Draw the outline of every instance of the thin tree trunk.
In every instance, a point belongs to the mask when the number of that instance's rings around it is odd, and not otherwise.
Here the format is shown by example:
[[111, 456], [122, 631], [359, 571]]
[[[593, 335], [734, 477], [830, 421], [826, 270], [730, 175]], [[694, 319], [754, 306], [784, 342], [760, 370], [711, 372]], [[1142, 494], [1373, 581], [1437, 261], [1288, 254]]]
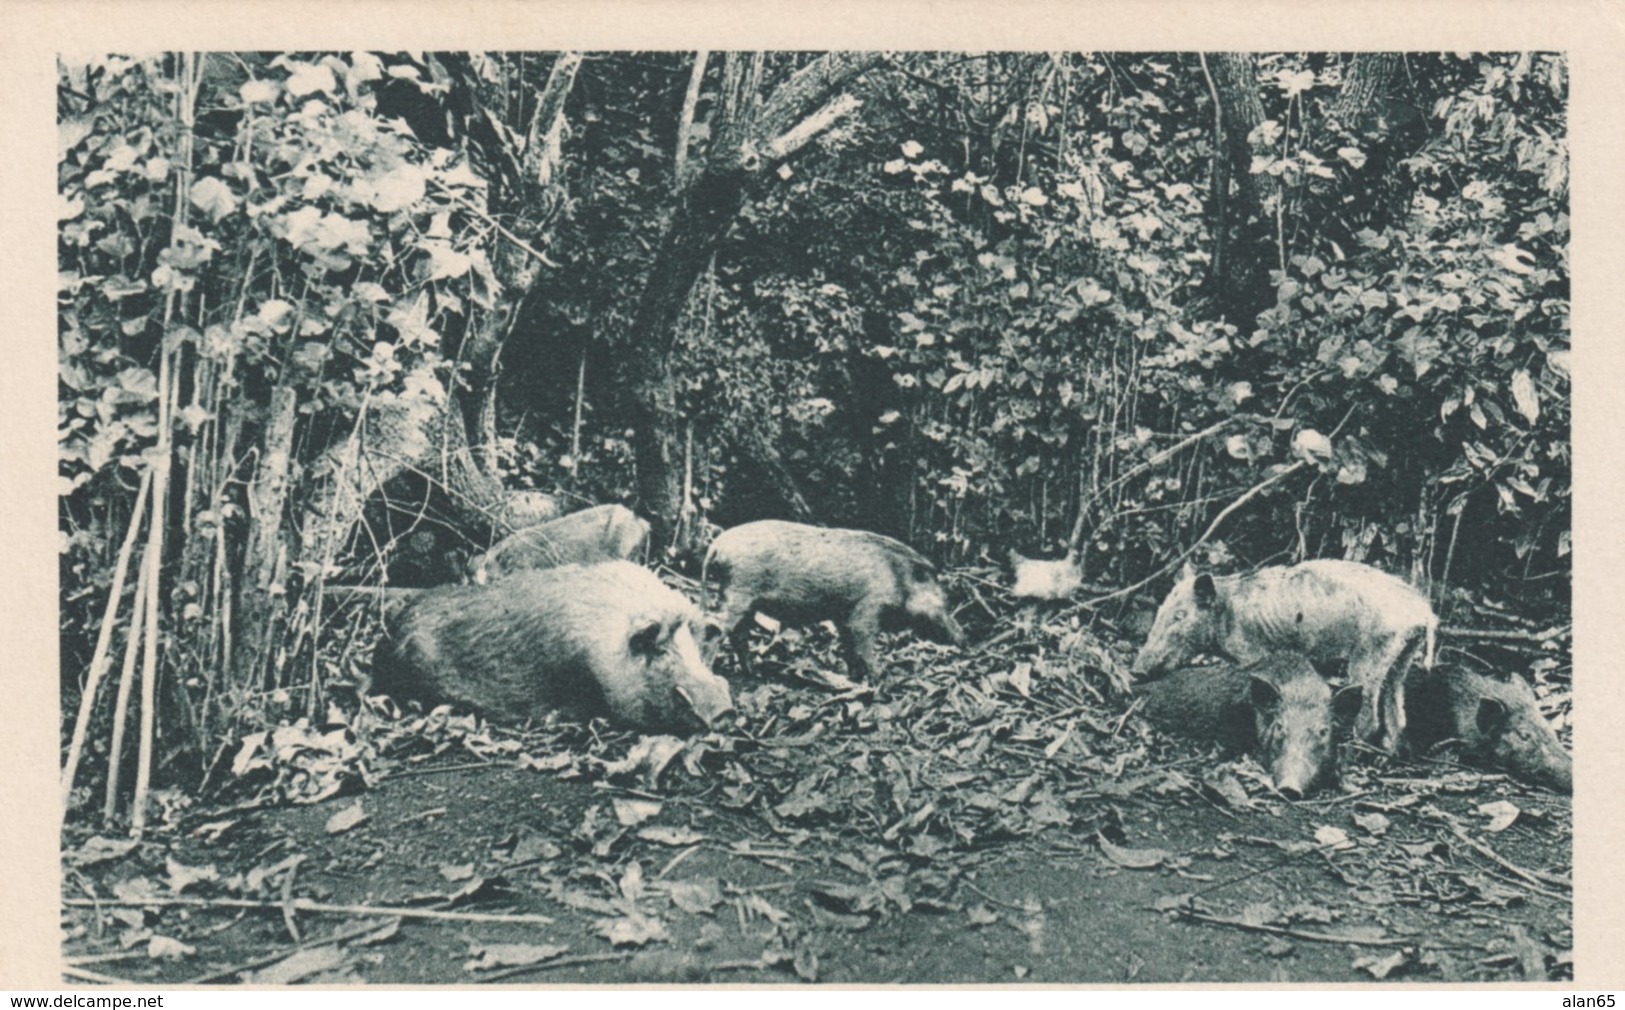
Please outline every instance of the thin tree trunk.
[[710, 51], [702, 50], [695, 53], [690, 80], [682, 108], [674, 154], [673, 185], [675, 191], [681, 192], [687, 178], [687, 161], [697, 103], [705, 75]]
[[128, 573], [134, 545], [138, 536], [152, 484], [150, 469], [143, 475], [132, 510], [127, 530], [115, 564], [113, 578], [86, 681], [83, 687], [68, 754], [61, 778], [61, 799], [65, 811], [82, 754], [82, 750], [97, 694], [109, 661], [111, 638]]
[[255, 480], [247, 490], [252, 524], [245, 553], [240, 587], [251, 597], [241, 605], [241, 637], [234, 650], [237, 662], [234, 674], [235, 685], [246, 688], [258, 683], [271, 647], [271, 631], [278, 625], [286, 597], [272, 591], [282, 580], [283, 541], [282, 532], [296, 417], [297, 394], [291, 387], [279, 387], [272, 391], [261, 460]]

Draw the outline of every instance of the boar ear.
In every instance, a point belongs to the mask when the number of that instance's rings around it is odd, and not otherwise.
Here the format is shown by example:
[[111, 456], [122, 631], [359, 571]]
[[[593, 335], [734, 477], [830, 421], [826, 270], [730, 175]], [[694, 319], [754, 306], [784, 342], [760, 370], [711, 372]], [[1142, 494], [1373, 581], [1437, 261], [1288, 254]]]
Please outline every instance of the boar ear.
[[1359, 685], [1349, 685], [1339, 690], [1334, 694], [1332, 704], [1334, 722], [1340, 731], [1346, 731], [1356, 722], [1364, 699], [1364, 689]]
[[659, 652], [662, 639], [663, 626], [661, 622], [654, 620], [646, 620], [638, 623], [634, 628], [629, 639], [629, 649], [635, 655], [651, 657]]
[[1216, 599], [1216, 587], [1210, 574], [1204, 573], [1196, 578], [1193, 589], [1195, 601], [1198, 606], [1204, 608], [1211, 607]]
[[1265, 678], [1254, 675], [1249, 677], [1248, 698], [1249, 702], [1255, 709], [1265, 711], [1274, 709], [1279, 703], [1281, 699], [1279, 690], [1273, 682]]
[[1498, 736], [1505, 728], [1509, 715], [1507, 707], [1498, 700], [1487, 697], [1481, 697], [1476, 717], [1476, 723], [1479, 731], [1489, 736]]
[[1179, 581], [1186, 581], [1194, 578], [1196, 574], [1195, 569], [1188, 560], [1183, 564], [1179, 578]]

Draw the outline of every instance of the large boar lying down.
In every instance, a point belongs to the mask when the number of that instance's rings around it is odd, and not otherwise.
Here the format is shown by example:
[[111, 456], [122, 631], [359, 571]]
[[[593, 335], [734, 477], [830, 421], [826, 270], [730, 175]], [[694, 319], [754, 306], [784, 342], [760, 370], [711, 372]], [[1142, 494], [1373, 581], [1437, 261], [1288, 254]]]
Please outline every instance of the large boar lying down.
[[1304, 656], [1281, 652], [1246, 666], [1223, 664], [1185, 668], [1136, 688], [1145, 700], [1146, 718], [1166, 731], [1221, 745], [1231, 753], [1252, 752], [1270, 773], [1277, 790], [1289, 799], [1298, 799], [1337, 777], [1337, 743], [1346, 738], [1361, 707], [1361, 690], [1357, 685], [1334, 691]]
[[483, 554], [470, 559], [468, 566], [469, 581], [482, 584], [522, 571], [550, 568], [570, 564], [590, 564], [607, 561], [633, 559], [644, 549], [649, 535], [649, 524], [625, 506], [611, 504], [592, 507], [523, 528], [500, 541]]
[[759, 521], [731, 528], [717, 537], [706, 556], [701, 583], [709, 586], [713, 576], [721, 593], [723, 628], [727, 631], [741, 666], [750, 672], [748, 639], [752, 615], [758, 611], [788, 624], [811, 624], [827, 620], [837, 623], [853, 674], [870, 675], [878, 665], [876, 649], [879, 632], [909, 629], [933, 641], [962, 644], [964, 635], [951, 613], [931, 562], [902, 542], [871, 532], [817, 527], [782, 521]]
[[1365, 564], [1336, 560], [1315, 560], [1288, 567], [1271, 567], [1249, 574], [1216, 577], [1186, 569], [1157, 612], [1152, 629], [1134, 664], [1135, 675], [1144, 679], [1187, 663], [1198, 654], [1209, 653], [1246, 665], [1276, 651], [1299, 652], [1317, 661], [1346, 659], [1351, 682], [1363, 689], [1363, 705], [1354, 731], [1361, 739], [1376, 739], [1392, 753], [1404, 728], [1403, 677], [1419, 649], [1424, 649], [1424, 666], [1432, 666], [1437, 622], [1427, 599], [1403, 581]]
[[1449, 666], [1412, 673], [1407, 683], [1406, 708], [1408, 723], [1405, 737], [1413, 753], [1422, 754], [1448, 740], [1457, 742], [1463, 763], [1496, 769], [1528, 782], [1565, 794], [1572, 791], [1572, 759], [1540, 712], [1534, 692], [1523, 679], [1514, 675], [1502, 680]]
[[698, 615], [693, 605], [644, 568], [619, 562], [518, 573], [491, 585], [445, 587], [422, 591], [390, 614], [374, 660], [373, 689], [392, 695], [465, 706], [495, 719], [517, 721], [557, 709], [578, 717], [605, 716], [629, 726], [653, 730], [701, 728], [732, 708], [728, 684], [711, 672], [701, 657], [694, 636]]

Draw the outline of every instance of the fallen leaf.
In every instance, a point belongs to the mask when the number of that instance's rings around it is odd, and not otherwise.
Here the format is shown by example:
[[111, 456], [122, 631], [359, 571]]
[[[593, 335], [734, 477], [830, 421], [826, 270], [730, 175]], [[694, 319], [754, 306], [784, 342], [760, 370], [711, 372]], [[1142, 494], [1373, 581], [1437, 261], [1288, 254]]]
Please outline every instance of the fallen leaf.
[[564, 945], [490, 944], [473, 946], [470, 951], [471, 959], [462, 964], [465, 972], [485, 971], [501, 967], [514, 967], [540, 963], [557, 957], [570, 949]]
[[455, 882], [467, 880], [474, 876], [474, 866], [471, 862], [466, 864], [443, 865], [438, 868], [439, 874], [449, 882]]
[[1143, 849], [1131, 849], [1115, 845], [1102, 836], [1096, 834], [1097, 841], [1103, 853], [1113, 862], [1122, 867], [1133, 869], [1150, 869], [1161, 865], [1171, 856], [1167, 850], [1151, 848]]
[[337, 834], [351, 830], [367, 820], [367, 816], [363, 809], [362, 803], [358, 800], [350, 806], [334, 814], [326, 823], [325, 829], [328, 834]]
[[1225, 770], [1215, 770], [1203, 776], [1202, 783], [1215, 796], [1227, 805], [1238, 809], [1249, 809], [1255, 804], [1240, 782], [1233, 774]]
[[523, 770], [550, 771], [558, 771], [571, 767], [575, 760], [574, 756], [568, 753], [560, 753], [541, 758], [537, 758], [527, 754], [520, 754], [518, 760], [518, 766]]
[[644, 896], [644, 887], [642, 870], [640, 862], [634, 861], [625, 870], [619, 882], [619, 889], [622, 896], [627, 902], [636, 902]]
[[199, 825], [190, 832], [191, 836], [207, 842], [217, 841], [225, 832], [238, 823], [236, 819], [226, 819], [228, 820], [214, 821]]
[[510, 856], [512, 862], [525, 863], [556, 859], [562, 854], [562, 849], [545, 836], [538, 834], [527, 834], [519, 840]]
[[631, 749], [623, 760], [615, 762], [602, 762], [602, 769], [607, 776], [630, 775], [642, 770], [646, 781], [653, 785], [664, 769], [686, 746], [682, 741], [670, 735], [645, 736]]
[[612, 802], [615, 816], [620, 824], [627, 827], [633, 827], [659, 814], [663, 806], [661, 803], [652, 801], [620, 798], [614, 798]]
[[1385, 979], [1391, 972], [1407, 963], [1407, 958], [1404, 952], [1400, 950], [1387, 955], [1376, 955], [1358, 958], [1353, 963], [1352, 967], [1357, 970], [1363, 970], [1378, 980]]
[[98, 835], [90, 838], [79, 848], [68, 853], [65, 858], [70, 865], [80, 867], [91, 866], [121, 858], [133, 850], [139, 843], [133, 839], [109, 839]]
[[669, 846], [684, 846], [694, 844], [704, 840], [706, 836], [688, 829], [656, 826], [638, 829], [637, 836], [646, 840]]
[[167, 856], [166, 861], [168, 876], [167, 884], [172, 892], [181, 893], [188, 887], [198, 883], [214, 882], [219, 880], [220, 874], [213, 863], [202, 866], [190, 866], [180, 863], [172, 856]]
[[1367, 814], [1355, 814], [1353, 819], [1358, 826], [1374, 836], [1380, 836], [1386, 833], [1391, 825], [1390, 819], [1381, 813], [1372, 812]]
[[154, 935], [148, 940], [147, 953], [149, 958], [156, 959], [175, 960], [189, 956], [195, 953], [195, 948], [176, 939], [160, 935]]
[[640, 913], [634, 913], [617, 919], [601, 920], [596, 924], [595, 932], [606, 939], [614, 946], [642, 946], [651, 942], [669, 940], [669, 934], [664, 924], [657, 919]]
[[1477, 812], [1490, 818], [1489, 823], [1485, 825], [1485, 831], [1492, 833], [1497, 833], [1505, 830], [1517, 821], [1522, 811], [1514, 804], [1508, 801], [1501, 800], [1477, 806]]
[[977, 927], [994, 924], [999, 921], [1000, 915], [983, 902], [967, 908], [967, 917], [972, 927]]
[[1265, 952], [1269, 957], [1282, 958], [1295, 953], [1295, 945], [1281, 938], [1275, 937], [1266, 944]]
[[666, 885], [667, 892], [674, 905], [686, 912], [693, 914], [711, 914], [723, 900], [720, 882], [715, 878], [702, 878], [694, 880], [675, 881]]
[[250, 984], [265, 985], [285, 985], [297, 982], [315, 974], [336, 969], [345, 962], [345, 953], [335, 944], [298, 951], [267, 967], [244, 976], [244, 981]]
[[1333, 826], [1321, 826], [1316, 829], [1314, 839], [1318, 846], [1333, 851], [1345, 850], [1355, 847], [1344, 830]]

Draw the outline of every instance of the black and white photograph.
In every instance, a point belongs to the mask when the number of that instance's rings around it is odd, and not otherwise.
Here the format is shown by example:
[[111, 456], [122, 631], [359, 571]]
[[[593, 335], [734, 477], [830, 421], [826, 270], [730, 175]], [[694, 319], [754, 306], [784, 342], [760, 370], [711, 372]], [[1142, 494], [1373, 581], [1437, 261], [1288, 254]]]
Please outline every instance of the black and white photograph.
[[1577, 665], [1572, 384], [1571, 54], [1559, 48], [1079, 48], [1062, 48], [104, 48], [55, 54], [55, 655], [55, 786], [60, 986], [515, 985], [1557, 984], [1576, 980], [1575, 729], [1594, 717], [1588, 685], [1618, 663]]

